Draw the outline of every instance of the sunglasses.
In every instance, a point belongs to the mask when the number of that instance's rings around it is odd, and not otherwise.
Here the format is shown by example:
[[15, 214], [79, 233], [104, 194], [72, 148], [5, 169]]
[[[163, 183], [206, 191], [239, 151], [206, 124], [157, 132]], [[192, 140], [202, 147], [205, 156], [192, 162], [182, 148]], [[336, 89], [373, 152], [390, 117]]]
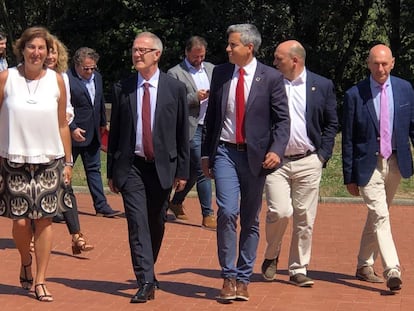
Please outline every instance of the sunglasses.
[[98, 68], [95, 66], [93, 67], [82, 67], [82, 70], [86, 72], [91, 71], [92, 71], [92, 72], [96, 70]]

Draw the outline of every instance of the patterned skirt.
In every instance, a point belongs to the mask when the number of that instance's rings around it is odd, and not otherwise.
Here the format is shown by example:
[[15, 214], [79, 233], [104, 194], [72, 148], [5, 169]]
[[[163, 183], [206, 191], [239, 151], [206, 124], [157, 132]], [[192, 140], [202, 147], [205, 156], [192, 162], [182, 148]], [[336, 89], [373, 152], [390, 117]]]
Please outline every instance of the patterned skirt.
[[56, 160], [43, 164], [29, 164], [13, 163], [4, 158], [0, 158], [0, 215], [14, 219], [24, 218], [37, 219], [55, 216], [59, 211], [63, 212], [72, 207], [72, 202], [69, 194], [63, 182], [63, 159]]

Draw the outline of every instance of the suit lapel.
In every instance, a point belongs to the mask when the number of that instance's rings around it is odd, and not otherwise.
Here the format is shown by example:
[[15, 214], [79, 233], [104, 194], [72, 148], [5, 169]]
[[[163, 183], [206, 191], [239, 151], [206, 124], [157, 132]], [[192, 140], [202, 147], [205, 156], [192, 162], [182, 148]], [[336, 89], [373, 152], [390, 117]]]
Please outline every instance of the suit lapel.
[[185, 78], [189, 83], [192, 87], [195, 92], [197, 91], [197, 88], [195, 83], [190, 73], [189, 74], [189, 69], [186, 64], [184, 60], [183, 62], [180, 63], [180, 67], [183, 69], [182, 73]]
[[372, 120], [377, 131], [379, 132], [379, 121], [375, 110], [374, 103], [372, 96], [372, 90], [371, 92], [370, 81], [368, 77], [367, 79], [365, 79], [361, 86], [361, 88], [360, 92], [363, 98], [363, 102], [367, 107], [368, 112]]
[[399, 90], [399, 85], [392, 75], [390, 78], [392, 80], [390, 80], [393, 96], [394, 114], [393, 118], [394, 118], [393, 124], [395, 129], [396, 124], [398, 124], [398, 121], [395, 120], [397, 120], [400, 106], [396, 103], [403, 103], [404, 101], [404, 99], [400, 95], [404, 93]]
[[229, 69], [226, 73], [226, 76], [221, 77], [224, 81], [222, 89], [222, 93], [221, 95], [222, 99], [221, 108], [221, 115], [224, 116], [225, 116], [228, 100], [230, 87], [231, 85], [232, 77], [234, 70], [235, 65], [231, 64], [230, 63]]
[[131, 90], [129, 94], [129, 102], [132, 115], [131, 113], [131, 115], [135, 117], [133, 118], [134, 124], [134, 131], [136, 131], [137, 125], [138, 114], [137, 107], [137, 87], [138, 77], [138, 73], [131, 77], [131, 78], [129, 82], [131, 84], [129, 89]]
[[256, 70], [253, 77], [251, 86], [249, 94], [246, 103], [246, 112], [249, 110], [255, 98], [260, 92], [259, 90], [262, 83], [264, 73], [264, 69], [263, 65], [259, 62], [257, 62], [257, 65]]
[[313, 73], [307, 70], [306, 73], [307, 74], [306, 81], [306, 114], [305, 112], [306, 123], [308, 124], [310, 123], [312, 119], [312, 115], [313, 111], [314, 111], [313, 106], [316, 102], [313, 100], [315, 92], [317, 88], [316, 82]]

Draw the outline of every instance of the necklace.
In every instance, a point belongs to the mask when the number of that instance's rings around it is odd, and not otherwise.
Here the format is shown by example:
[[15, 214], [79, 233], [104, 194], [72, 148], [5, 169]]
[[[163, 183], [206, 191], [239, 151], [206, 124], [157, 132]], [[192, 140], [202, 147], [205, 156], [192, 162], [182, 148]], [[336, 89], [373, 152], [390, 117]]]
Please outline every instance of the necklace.
[[34, 89], [33, 94], [31, 91], [29, 85], [29, 83], [34, 81], [35, 80], [30, 80], [26, 78], [26, 73], [24, 69], [24, 71], [25, 81], [29, 96], [28, 97], [26, 101], [29, 104], [36, 104], [37, 102], [36, 98], [35, 97], [36, 92], [40, 83], [40, 76], [39, 79], [38, 79]]

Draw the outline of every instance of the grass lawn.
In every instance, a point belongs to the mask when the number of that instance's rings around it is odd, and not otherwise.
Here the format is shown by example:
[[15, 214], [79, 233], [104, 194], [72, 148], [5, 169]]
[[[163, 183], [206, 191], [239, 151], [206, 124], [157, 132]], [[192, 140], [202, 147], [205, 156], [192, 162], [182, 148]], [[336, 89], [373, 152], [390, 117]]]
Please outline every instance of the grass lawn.
[[[320, 197], [350, 197], [343, 183], [342, 174], [341, 143], [341, 134], [337, 134], [333, 155], [323, 172], [320, 189]], [[403, 179], [397, 193], [396, 198], [401, 199], [410, 199], [414, 198], [414, 185], [413, 178], [408, 179]], [[73, 180], [72, 182], [74, 186], [87, 186], [86, 178], [84, 172], [81, 158], [79, 157], [75, 165], [73, 172]], [[106, 153], [101, 152], [101, 160], [102, 165], [101, 170], [104, 186], [107, 186], [106, 169]]]

